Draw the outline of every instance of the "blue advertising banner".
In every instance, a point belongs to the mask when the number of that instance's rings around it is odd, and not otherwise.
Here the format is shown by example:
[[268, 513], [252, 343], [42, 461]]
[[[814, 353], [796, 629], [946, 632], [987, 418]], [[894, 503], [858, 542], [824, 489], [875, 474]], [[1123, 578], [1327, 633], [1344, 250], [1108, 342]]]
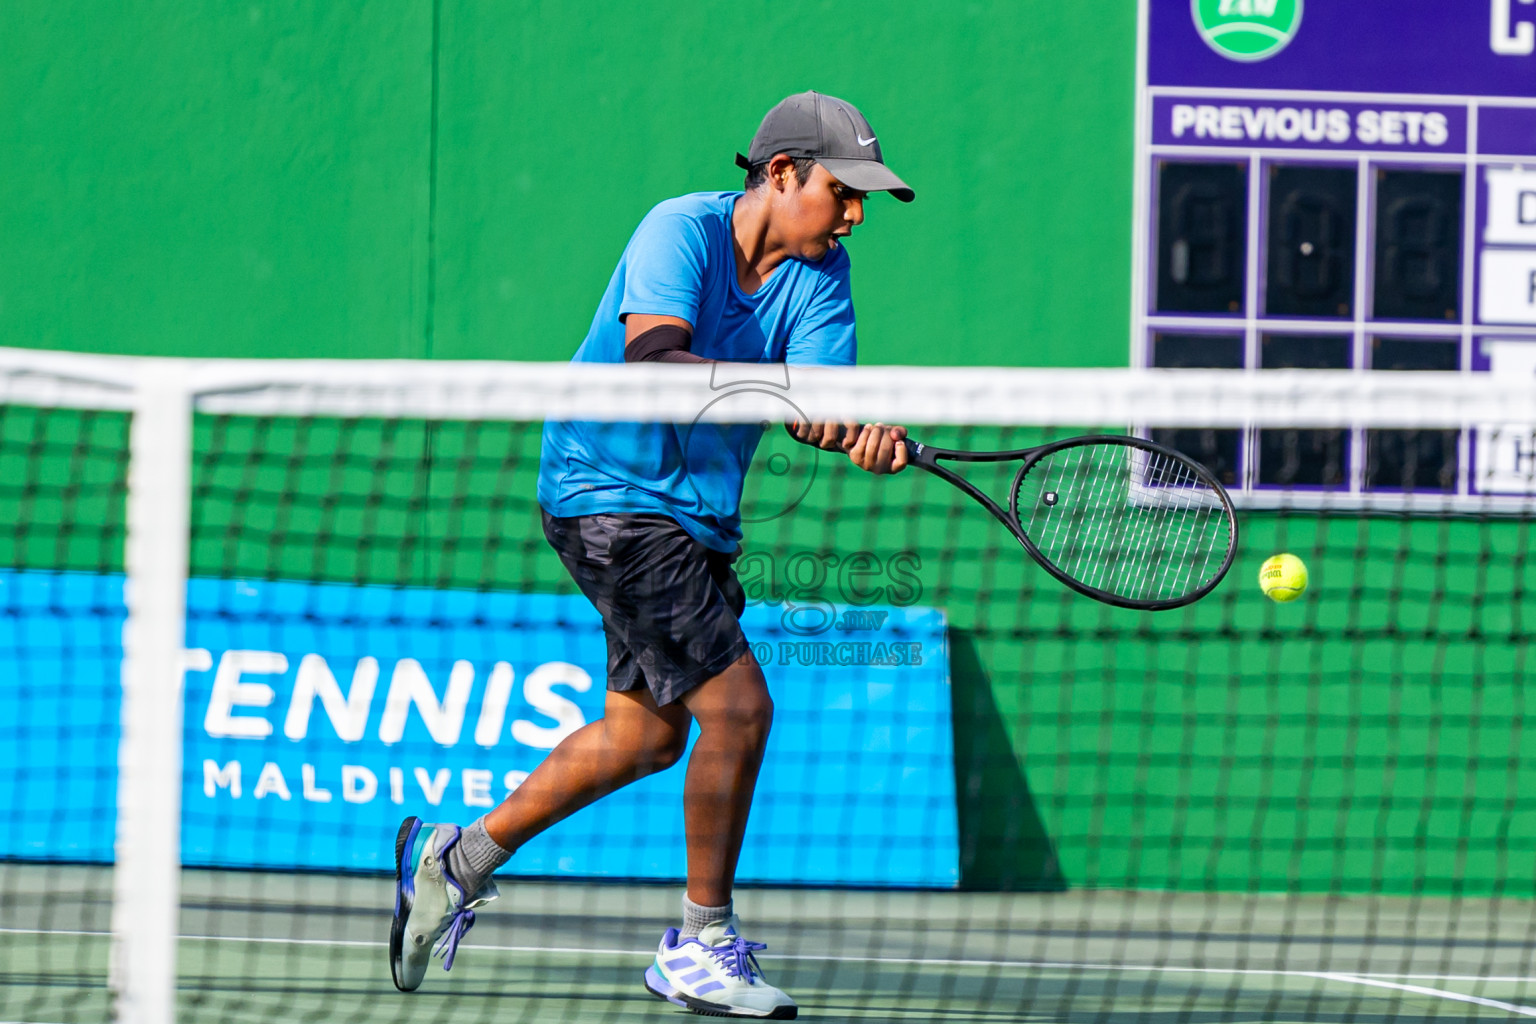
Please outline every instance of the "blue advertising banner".
[[0, 817], [8, 826], [0, 831], [0, 857], [95, 862], [112, 861], [117, 801], [120, 680], [124, 612], [123, 577], [118, 575], [0, 571]]
[[[602, 714], [606, 649], [598, 616], [583, 597], [196, 579], [189, 588], [183, 806], [183, 860], [186, 865], [364, 870], [390, 869], [394, 829], [405, 813], [466, 824], [511, 792], [563, 737]], [[743, 882], [953, 887], [959, 878], [945, 622], [937, 609], [892, 606], [838, 607], [812, 631], [781, 606], [760, 606], [743, 616], [776, 701], [775, 722], [739, 869]], [[17, 833], [0, 839], [0, 856], [110, 860], [112, 814], [99, 804], [115, 783], [121, 578], [74, 574], [0, 573], [18, 640], [0, 648], [0, 717], [27, 717], [28, 743], [0, 745], [0, 769], [15, 782], [0, 789], [0, 813], [66, 811], [73, 798], [42, 765], [67, 763], [82, 777], [102, 780], [93, 827], [70, 828], [64, 838]], [[681, 764], [615, 793], [527, 844], [505, 869], [511, 874], [669, 879], [684, 872]], [[58, 701], [37, 694], [49, 676], [69, 677]], [[80, 733], [69, 722], [106, 722], [106, 728]]]

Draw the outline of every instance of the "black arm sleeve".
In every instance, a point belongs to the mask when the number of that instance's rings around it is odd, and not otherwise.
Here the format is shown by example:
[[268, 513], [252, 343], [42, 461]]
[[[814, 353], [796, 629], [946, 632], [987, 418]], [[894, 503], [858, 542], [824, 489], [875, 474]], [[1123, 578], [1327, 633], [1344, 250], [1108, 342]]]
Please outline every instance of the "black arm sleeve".
[[691, 332], [685, 328], [671, 324], [664, 324], [646, 331], [625, 345], [625, 362], [637, 362], [654, 361], [688, 363], [706, 363], [714, 361], [692, 354], [689, 349], [691, 342]]

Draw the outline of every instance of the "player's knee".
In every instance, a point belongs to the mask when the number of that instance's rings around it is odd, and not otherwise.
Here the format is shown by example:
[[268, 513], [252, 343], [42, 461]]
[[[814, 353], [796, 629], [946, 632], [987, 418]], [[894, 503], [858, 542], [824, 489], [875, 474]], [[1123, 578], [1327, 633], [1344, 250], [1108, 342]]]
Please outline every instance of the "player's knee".
[[682, 757], [687, 745], [688, 735], [687, 729], [679, 729], [658, 735], [652, 749], [653, 771], [660, 771], [675, 765]]
[[765, 749], [774, 714], [774, 704], [756, 663], [748, 658], [734, 666], [730, 673], [711, 681], [707, 690], [701, 691], [703, 699], [694, 701], [688, 705], [703, 734], [708, 735], [714, 745], [742, 750], [755, 749], [760, 753]]
[[665, 728], [655, 728], [646, 731], [639, 746], [639, 755], [636, 760], [640, 775], [646, 775], [669, 768], [678, 762], [686, 748], [688, 735], [687, 729]]
[[773, 720], [774, 706], [771, 698], [765, 690], [751, 698], [740, 701], [730, 711], [724, 724], [731, 734], [738, 738], [743, 747], [761, 750], [765, 748]]

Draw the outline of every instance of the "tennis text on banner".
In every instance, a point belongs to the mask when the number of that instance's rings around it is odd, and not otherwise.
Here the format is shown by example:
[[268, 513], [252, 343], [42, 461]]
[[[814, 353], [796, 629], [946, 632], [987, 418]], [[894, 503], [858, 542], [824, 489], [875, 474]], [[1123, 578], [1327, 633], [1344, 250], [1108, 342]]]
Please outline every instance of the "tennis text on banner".
[[[473, 663], [458, 659], [450, 671], [447, 691], [441, 700], [419, 661], [402, 657], [394, 665], [376, 738], [387, 745], [400, 742], [411, 709], [416, 709], [434, 742], [449, 747], [459, 742], [476, 673]], [[282, 732], [289, 740], [302, 740], [308, 733], [316, 696], [339, 739], [351, 743], [363, 738], [380, 672], [378, 660], [368, 656], [357, 661], [349, 690], [344, 693], [325, 658], [313, 653], [303, 656], [296, 674]], [[221, 654], [203, 724], [209, 737], [261, 739], [273, 734], [273, 722], [259, 715], [237, 713], [237, 709], [262, 709], [272, 705], [277, 695], [272, 686], [249, 677], [284, 675], [290, 660], [279, 651], [233, 650]], [[511, 735], [520, 745], [549, 750], [586, 721], [578, 705], [553, 690], [559, 684], [584, 693], [592, 686], [591, 676], [578, 666], [551, 661], [535, 668], [524, 680], [523, 699], [557, 724], [548, 727], [522, 718], [512, 722]], [[504, 716], [513, 691], [514, 671], [507, 662], [497, 662], [491, 669], [477, 715], [473, 739], [478, 746], [493, 747], [501, 741]], [[188, 661], [209, 661], [205, 652], [198, 651]]]

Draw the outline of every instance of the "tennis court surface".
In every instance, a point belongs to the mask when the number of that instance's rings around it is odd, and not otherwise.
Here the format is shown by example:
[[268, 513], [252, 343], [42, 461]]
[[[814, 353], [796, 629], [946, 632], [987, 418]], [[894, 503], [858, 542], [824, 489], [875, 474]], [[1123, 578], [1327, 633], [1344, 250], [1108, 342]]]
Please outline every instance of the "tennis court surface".
[[[771, 980], [797, 996], [804, 1020], [859, 1021], [1348, 1022], [1501, 1019], [1536, 1015], [1530, 937], [1536, 918], [1528, 901], [1364, 899], [1103, 891], [1015, 894], [754, 889], [737, 898], [755, 934], [770, 945], [762, 960]], [[391, 986], [384, 945], [393, 883], [388, 879], [189, 870], [183, 881], [178, 998], [182, 1019], [212, 1022], [318, 1021], [626, 1021], [684, 1019], [687, 1014], [648, 996], [639, 983], [661, 929], [676, 916], [676, 887], [509, 881], [499, 902], [480, 915], [451, 975], [434, 970], [419, 993], [403, 996]], [[107, 915], [105, 869], [8, 865], [1, 868], [4, 1020], [68, 1024], [106, 1019]]]

